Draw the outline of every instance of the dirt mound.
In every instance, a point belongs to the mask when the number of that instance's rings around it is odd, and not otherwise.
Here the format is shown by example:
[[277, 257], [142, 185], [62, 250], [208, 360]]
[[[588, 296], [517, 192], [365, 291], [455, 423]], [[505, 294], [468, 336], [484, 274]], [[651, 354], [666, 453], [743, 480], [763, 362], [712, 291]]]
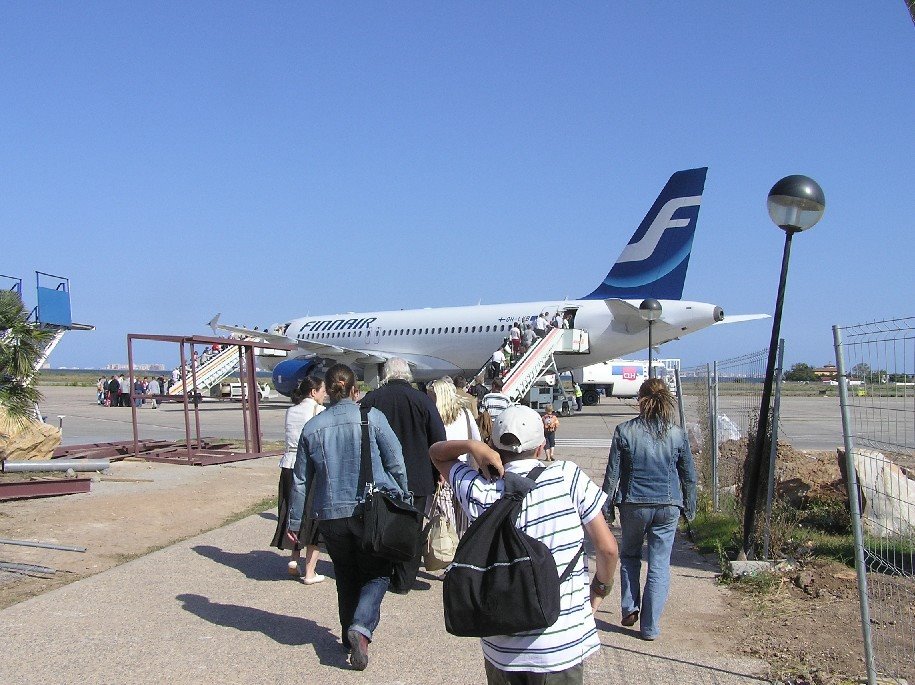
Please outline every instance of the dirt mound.
[[[846, 497], [846, 490], [835, 452], [827, 451], [805, 451], [796, 449], [788, 443], [779, 442], [777, 447], [776, 466], [776, 495], [796, 508], [803, 508], [812, 500], [822, 499], [829, 500]], [[721, 487], [737, 486], [738, 493], [742, 488], [743, 471], [748, 452], [748, 438], [729, 440], [719, 445], [719, 483]]]

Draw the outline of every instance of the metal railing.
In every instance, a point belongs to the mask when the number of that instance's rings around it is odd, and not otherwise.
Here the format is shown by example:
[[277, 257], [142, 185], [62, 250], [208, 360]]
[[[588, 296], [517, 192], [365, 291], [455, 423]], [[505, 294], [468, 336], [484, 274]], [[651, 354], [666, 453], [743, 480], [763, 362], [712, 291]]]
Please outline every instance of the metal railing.
[[845, 465], [854, 536], [861, 619], [869, 684], [876, 684], [878, 673], [895, 678], [915, 679], [915, 521], [915, 318], [906, 318], [833, 328], [845, 449]]

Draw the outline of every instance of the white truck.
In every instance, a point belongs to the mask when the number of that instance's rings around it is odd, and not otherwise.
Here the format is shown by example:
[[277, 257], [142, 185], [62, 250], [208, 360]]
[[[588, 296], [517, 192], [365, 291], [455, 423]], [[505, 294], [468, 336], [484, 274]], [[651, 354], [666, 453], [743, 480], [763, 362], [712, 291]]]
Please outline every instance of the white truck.
[[[615, 359], [573, 370], [572, 375], [575, 382], [579, 384], [583, 394], [582, 399], [584, 405], [592, 406], [598, 404], [602, 395], [609, 397], [630, 398], [636, 397], [640, 386], [648, 377], [648, 360]], [[652, 361], [655, 377], [666, 379], [669, 385], [673, 385], [673, 369], [679, 367], [679, 360], [659, 360]]]

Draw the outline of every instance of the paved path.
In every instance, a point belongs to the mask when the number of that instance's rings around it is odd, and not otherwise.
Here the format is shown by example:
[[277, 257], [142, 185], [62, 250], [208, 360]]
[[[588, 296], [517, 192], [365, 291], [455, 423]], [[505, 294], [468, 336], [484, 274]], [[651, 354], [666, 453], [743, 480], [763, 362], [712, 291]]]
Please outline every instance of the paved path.
[[[449, 684], [486, 682], [478, 641], [448, 635], [443, 628], [440, 581], [426, 578], [427, 588], [403, 596], [387, 594], [382, 609], [382, 621], [371, 647], [369, 669], [363, 673], [349, 670], [339, 642], [334, 581], [306, 587], [285, 575], [285, 559], [268, 546], [276, 520], [269, 511], [196, 537], [0, 611], [0, 684], [72, 685], [146, 683], [202, 684], [295, 683]], [[715, 568], [679, 540], [674, 548], [671, 595], [662, 621], [662, 638], [652, 643], [641, 641], [634, 631], [619, 627], [619, 589], [606, 599], [597, 617], [604, 649], [586, 662], [586, 683], [632, 685], [663, 683], [723, 685], [764, 683], [765, 663], [728, 654], [726, 591], [714, 583]], [[607, 458], [607, 441], [617, 423], [634, 415], [634, 408], [624, 403], [609, 403], [564, 421], [556, 457], [575, 461], [600, 484]], [[85, 437], [102, 426], [108, 439], [125, 439], [123, 418], [112, 409], [96, 408], [71, 392], [48, 392], [66, 407], [65, 431]], [[236, 413], [219, 406], [208, 413], [217, 420], [215, 434], [222, 435]], [[171, 411], [145, 412], [144, 418], [164, 424], [178, 424]], [[264, 420], [280, 432], [280, 406], [264, 412]], [[317, 569], [332, 576], [331, 565], [325, 556]]]
[[[484, 683], [482, 657], [476, 640], [452, 637], [443, 630], [440, 583], [427, 579], [428, 589], [414, 591], [407, 596], [387, 595], [383, 605], [383, 618], [370, 651], [371, 663], [365, 674], [349, 670], [339, 644], [334, 581], [308, 587], [286, 577], [283, 558], [262, 544], [272, 535], [274, 516], [267, 512], [174, 545], [102, 573], [0, 611], [3, 657], [0, 661], [0, 683], [38, 684], [109, 683], [278, 683], [299, 681], [321, 683]], [[628, 630], [618, 627], [618, 594], [607, 600], [598, 617], [604, 649], [586, 662], [586, 683], [675, 683], [719, 684], [760, 683], [763, 663], [721, 654], [718, 636], [688, 633], [709, 614], [721, 610], [720, 589], [714, 586], [711, 572], [698, 558], [678, 544], [669, 614], [665, 615], [664, 636], [656, 643], [645, 643]], [[332, 576], [330, 561], [322, 558], [318, 571]]]

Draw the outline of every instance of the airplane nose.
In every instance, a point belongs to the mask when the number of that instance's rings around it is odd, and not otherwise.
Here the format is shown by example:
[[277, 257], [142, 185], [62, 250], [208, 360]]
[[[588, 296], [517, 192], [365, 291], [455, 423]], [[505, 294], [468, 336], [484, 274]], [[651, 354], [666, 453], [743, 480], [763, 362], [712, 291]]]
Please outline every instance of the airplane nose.
[[714, 320], [717, 322], [723, 321], [725, 317], [723, 309], [719, 306], [715, 306], [713, 314]]

